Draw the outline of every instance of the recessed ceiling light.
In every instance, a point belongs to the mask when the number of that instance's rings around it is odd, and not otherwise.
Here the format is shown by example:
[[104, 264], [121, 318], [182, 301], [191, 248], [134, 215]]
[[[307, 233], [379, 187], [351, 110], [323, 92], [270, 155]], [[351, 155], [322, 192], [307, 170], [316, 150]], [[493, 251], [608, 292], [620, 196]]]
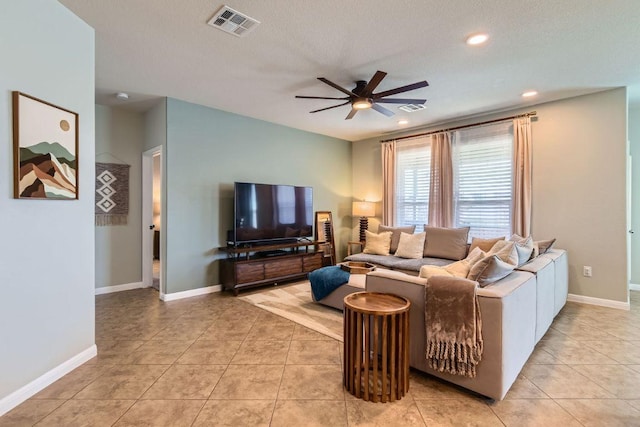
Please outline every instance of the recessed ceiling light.
[[470, 36], [466, 39], [466, 43], [469, 45], [479, 45], [485, 43], [488, 39], [489, 38], [487, 34], [481, 33], [479, 34], [475, 34]]
[[115, 95], [118, 100], [125, 101], [129, 99], [129, 95], [128, 94], [123, 92], [120, 92]]
[[408, 120], [404, 119], [402, 119], [398, 121], [398, 125], [404, 125], [408, 124]]
[[523, 93], [522, 94], [521, 96], [525, 98], [536, 96], [538, 93], [538, 92], [533, 90], [531, 91], [527, 91]]

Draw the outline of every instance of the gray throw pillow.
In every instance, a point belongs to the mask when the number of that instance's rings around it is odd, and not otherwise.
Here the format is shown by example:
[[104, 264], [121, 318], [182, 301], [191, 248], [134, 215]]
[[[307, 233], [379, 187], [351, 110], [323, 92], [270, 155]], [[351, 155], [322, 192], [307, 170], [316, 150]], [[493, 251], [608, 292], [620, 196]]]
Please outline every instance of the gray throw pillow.
[[424, 256], [449, 259], [454, 260], [460, 260], [465, 258], [467, 254], [467, 243], [469, 227], [457, 228], [450, 228], [432, 227], [425, 224], [424, 229], [426, 233], [426, 238]]
[[516, 266], [502, 261], [498, 255], [490, 255], [473, 265], [467, 277], [468, 279], [477, 281], [480, 287], [484, 287], [493, 283], [505, 277], [513, 271]]

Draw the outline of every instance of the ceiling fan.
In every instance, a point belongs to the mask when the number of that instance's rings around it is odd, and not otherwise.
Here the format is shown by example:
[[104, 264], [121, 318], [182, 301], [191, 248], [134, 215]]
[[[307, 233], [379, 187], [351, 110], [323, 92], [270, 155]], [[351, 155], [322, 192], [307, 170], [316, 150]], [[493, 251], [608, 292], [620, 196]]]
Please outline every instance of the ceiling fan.
[[311, 111], [309, 113], [314, 113], [331, 109], [351, 104], [351, 110], [344, 120], [352, 119], [356, 113], [360, 110], [371, 108], [389, 117], [395, 115], [392, 111], [379, 105], [380, 103], [403, 104], [424, 104], [427, 99], [389, 98], [386, 97], [428, 86], [428, 81], [423, 81], [381, 92], [372, 93], [388, 73], [381, 71], [377, 71], [369, 82], [361, 80], [356, 82], [356, 87], [352, 90], [348, 90], [334, 83], [323, 77], [317, 79], [349, 96], [342, 97], [295, 96], [296, 98], [313, 99], [344, 100], [346, 102], [336, 105]]

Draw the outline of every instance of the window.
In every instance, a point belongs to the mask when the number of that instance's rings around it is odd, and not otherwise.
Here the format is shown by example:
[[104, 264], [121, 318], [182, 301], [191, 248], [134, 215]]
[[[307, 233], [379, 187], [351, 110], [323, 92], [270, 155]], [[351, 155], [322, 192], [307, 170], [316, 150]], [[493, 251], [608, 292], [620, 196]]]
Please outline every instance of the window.
[[[452, 136], [452, 144], [454, 219], [454, 227], [470, 227], [469, 238], [476, 237], [488, 238], [511, 235], [511, 229], [513, 162], [513, 139], [512, 122], [501, 123], [455, 131]], [[431, 158], [431, 149], [430, 138], [425, 138], [399, 143], [396, 148], [396, 188], [395, 211], [396, 225], [418, 225], [417, 230], [421, 231], [421, 225], [428, 222]]]
[[511, 227], [513, 160], [513, 139], [510, 122], [495, 125], [466, 129], [455, 132], [453, 148], [454, 178], [454, 195], [455, 227], [471, 226], [469, 237], [491, 238], [510, 235]]
[[431, 146], [428, 139], [424, 138], [397, 145], [396, 151], [396, 189], [395, 216], [397, 225], [416, 225], [420, 232], [423, 224], [427, 223], [428, 215], [430, 180]]

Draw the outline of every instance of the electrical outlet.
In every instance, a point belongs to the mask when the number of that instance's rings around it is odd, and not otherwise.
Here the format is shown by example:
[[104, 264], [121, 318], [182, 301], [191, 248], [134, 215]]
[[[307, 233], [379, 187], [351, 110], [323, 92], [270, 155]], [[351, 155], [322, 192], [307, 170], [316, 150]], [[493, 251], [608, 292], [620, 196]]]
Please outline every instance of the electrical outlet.
[[590, 266], [583, 266], [583, 276], [588, 277], [592, 277], [592, 267]]

